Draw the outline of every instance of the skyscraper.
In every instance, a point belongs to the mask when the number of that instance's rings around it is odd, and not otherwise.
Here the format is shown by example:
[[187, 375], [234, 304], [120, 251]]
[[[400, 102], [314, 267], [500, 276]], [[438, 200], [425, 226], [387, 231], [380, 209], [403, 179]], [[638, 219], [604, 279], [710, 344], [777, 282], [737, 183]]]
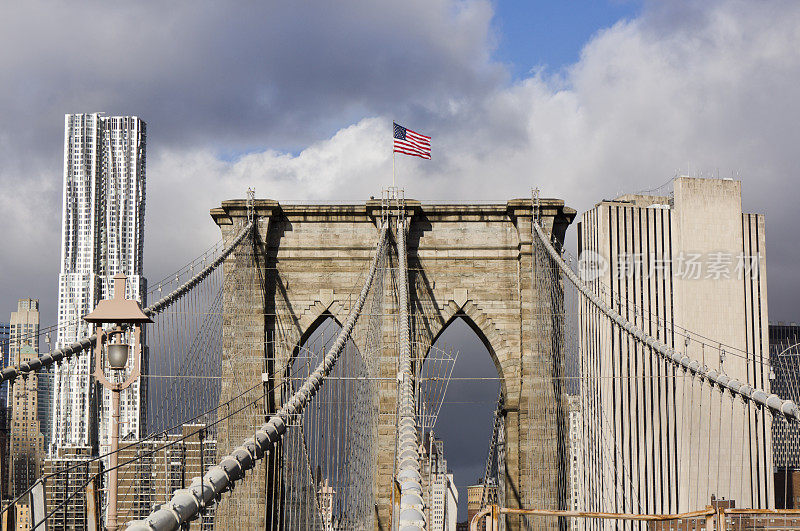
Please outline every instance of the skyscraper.
[[[578, 247], [581, 263], [599, 264], [596, 268], [581, 271], [589, 288], [609, 306], [662, 342], [717, 371], [759, 389], [769, 389], [765, 231], [764, 215], [742, 213], [740, 181], [681, 177], [674, 180], [672, 196], [628, 195], [601, 202], [583, 215], [578, 226]], [[774, 508], [770, 418], [732, 404], [729, 397], [701, 400], [705, 389], [648, 350], [610, 329], [604, 316], [585, 303], [580, 306], [580, 322], [584, 464], [583, 510], [652, 513], [676, 513], [706, 507], [712, 496], [735, 501], [738, 507]], [[704, 419], [716, 424], [725, 419], [725, 429], [702, 432]], [[692, 414], [702, 406], [703, 416]]]
[[[37, 385], [39, 377], [38, 373], [34, 373], [25, 378], [19, 378], [13, 381], [10, 387], [9, 403], [11, 408], [9, 463], [11, 468], [9, 473], [10, 481], [8, 492], [11, 497], [16, 497], [22, 494], [40, 477], [44, 460], [44, 439], [41, 433], [38, 415], [38, 402]], [[27, 362], [37, 357], [38, 353], [26, 340], [18, 350], [15, 362]]]
[[[4, 323], [0, 323], [0, 363], [2, 364], [2, 368], [6, 368], [10, 363], [10, 325]], [[5, 381], [0, 385], [0, 407], [5, 407], [7, 403], [8, 383], [9, 382]]]
[[[19, 356], [22, 346], [28, 345], [38, 356], [39, 350], [39, 340], [40, 326], [39, 299], [24, 298], [18, 300], [17, 311], [11, 313], [10, 325], [9, 364], [16, 364], [20, 363]], [[49, 412], [52, 398], [52, 372], [49, 368], [39, 371], [37, 385], [34, 389], [37, 395], [38, 420], [44, 439], [45, 449], [49, 439], [49, 423], [51, 419]], [[4, 400], [6, 400], [9, 418], [11, 415], [13, 406], [10, 394], [10, 388], [6, 386]]]
[[[46, 410], [39, 412], [39, 400], [44, 397], [49, 398], [50, 373], [43, 370], [25, 385], [5, 386], [6, 417], [9, 440], [7, 468], [4, 472], [3, 480], [8, 488], [7, 493], [22, 492], [39, 476], [44, 442], [40, 424], [43, 420], [41, 415], [46, 414]], [[39, 304], [38, 299], [24, 298], [18, 300], [17, 310], [11, 313], [9, 328], [8, 356], [7, 365], [14, 365], [38, 356], [40, 323]], [[23, 490], [17, 490], [21, 485]]]
[[[774, 418], [772, 426], [773, 448], [773, 461], [775, 476], [776, 508], [800, 508], [800, 427], [781, 418]], [[796, 404], [800, 399], [800, 391], [797, 387], [797, 379], [800, 372], [800, 326], [796, 323], [779, 323], [769, 324], [770, 356], [770, 366], [773, 372], [769, 377], [772, 381], [771, 392], [783, 398], [793, 400]]]
[[[580, 510], [584, 487], [583, 480], [583, 459], [582, 422], [580, 396], [570, 395], [568, 399], [568, 445], [569, 451], [568, 462], [569, 484], [569, 509], [575, 511]], [[577, 518], [569, 519], [569, 529], [576, 531], [583, 528], [583, 521]]]
[[[8, 419], [9, 411], [7, 407], [8, 389], [8, 381], [4, 381], [0, 387], [0, 494], [3, 498], [7, 498], [8, 472]], [[4, 323], [0, 323], [0, 357], [3, 369], [10, 364], [9, 354], [10, 326]]]
[[[61, 261], [59, 281], [58, 331], [57, 348], [89, 335], [90, 331], [82, 319], [99, 301], [113, 296], [113, 276], [120, 272], [128, 276], [126, 297], [145, 303], [146, 281], [142, 275], [145, 199], [145, 154], [146, 124], [136, 116], [104, 116], [98, 113], [65, 115], [63, 205]], [[90, 356], [81, 356], [59, 366], [55, 373], [52, 426], [54, 447], [108, 445], [110, 430], [110, 393], [104, 390], [100, 398], [91, 384]], [[121, 437], [139, 438], [144, 421], [145, 388], [140, 380], [121, 393]], [[100, 421], [96, 436], [92, 427], [98, 417]]]
[[443, 473], [435, 475], [432, 479], [431, 487], [431, 503], [429, 525], [430, 531], [455, 531], [457, 514], [458, 492], [454, 482], [454, 478], [452, 473]]
[[22, 346], [27, 343], [38, 353], [39, 347], [39, 329], [40, 325], [39, 312], [39, 301], [36, 299], [18, 299], [17, 311], [11, 313], [10, 326], [10, 333], [9, 358], [11, 363], [16, 363], [18, 355]]
[[428, 523], [430, 531], [454, 531], [456, 523], [458, 496], [452, 473], [448, 470], [447, 460], [444, 454], [442, 440], [435, 438], [433, 432], [428, 431], [426, 435], [425, 453], [422, 464], [422, 475], [425, 488], [429, 489], [426, 505]]

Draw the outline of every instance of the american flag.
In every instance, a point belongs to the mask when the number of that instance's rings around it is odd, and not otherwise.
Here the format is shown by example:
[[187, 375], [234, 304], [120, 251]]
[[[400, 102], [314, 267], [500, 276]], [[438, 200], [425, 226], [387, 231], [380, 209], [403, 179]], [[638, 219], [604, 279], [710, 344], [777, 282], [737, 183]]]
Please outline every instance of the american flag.
[[431, 159], [431, 137], [420, 134], [395, 123], [393, 123], [394, 131], [394, 152], [420, 157], [426, 159]]

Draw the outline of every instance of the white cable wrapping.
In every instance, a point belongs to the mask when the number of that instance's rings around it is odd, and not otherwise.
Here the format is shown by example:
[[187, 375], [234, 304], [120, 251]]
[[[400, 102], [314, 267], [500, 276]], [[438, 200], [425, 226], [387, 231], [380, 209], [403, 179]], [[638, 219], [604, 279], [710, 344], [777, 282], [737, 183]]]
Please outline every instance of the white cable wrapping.
[[423, 491], [421, 481], [415, 408], [409, 322], [408, 275], [405, 227], [401, 217], [398, 222], [397, 233], [397, 245], [400, 270], [398, 290], [399, 309], [399, 387], [398, 453], [397, 480], [400, 485], [400, 502], [399, 531], [416, 531], [427, 528], [424, 513]]

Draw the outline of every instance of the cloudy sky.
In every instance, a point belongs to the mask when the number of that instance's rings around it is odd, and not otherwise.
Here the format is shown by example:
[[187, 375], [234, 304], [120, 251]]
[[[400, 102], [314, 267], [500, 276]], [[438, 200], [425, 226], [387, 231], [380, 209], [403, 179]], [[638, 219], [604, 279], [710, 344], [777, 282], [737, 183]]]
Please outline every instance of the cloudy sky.
[[258, 197], [283, 200], [366, 199], [391, 183], [391, 120], [433, 136], [433, 161], [398, 158], [398, 175], [407, 197], [477, 199], [528, 197], [533, 186], [581, 211], [604, 198], [657, 186], [677, 174], [735, 176], [743, 181], [745, 210], [766, 213], [770, 320], [798, 320], [800, 285], [793, 272], [800, 255], [796, 180], [800, 162], [797, 131], [800, 120], [800, 3], [795, 1], [703, 0], [644, 1], [604, 0], [521, 1], [447, 0], [228, 3], [199, 1], [157, 2], [29, 2], [3, 6], [0, 16], [0, 310], [8, 316], [18, 297], [39, 297], [45, 324], [54, 322], [59, 253], [64, 113], [97, 111], [138, 115], [148, 123], [147, 208], [145, 264], [150, 278], [172, 271], [219, 238], [207, 210], [254, 187]]
[[0, 179], [0, 301], [8, 314], [18, 297], [40, 297], [46, 322], [53, 321], [58, 269], [64, 113], [97, 111], [138, 115], [148, 122], [148, 191], [145, 264], [151, 278], [177, 267], [219, 236], [207, 213], [224, 198], [243, 197], [248, 185], [256, 188], [258, 196], [279, 199], [365, 199], [391, 182], [391, 119], [433, 136], [434, 158], [429, 162], [406, 157], [398, 160], [399, 181], [409, 198], [527, 198], [533, 185], [581, 211], [617, 193], [655, 187], [677, 174], [736, 176], [743, 180], [745, 209], [767, 214], [770, 319], [798, 320], [794, 302], [800, 294], [792, 269], [799, 257], [795, 177], [800, 164], [797, 129], [800, 116], [800, 4], [792, 1], [715, 1], [627, 2], [623, 0], [499, 1], [414, 0], [402, 2], [174, 2], [165, 10], [161, 2], [26, 2], [4, 7], [0, 22]]

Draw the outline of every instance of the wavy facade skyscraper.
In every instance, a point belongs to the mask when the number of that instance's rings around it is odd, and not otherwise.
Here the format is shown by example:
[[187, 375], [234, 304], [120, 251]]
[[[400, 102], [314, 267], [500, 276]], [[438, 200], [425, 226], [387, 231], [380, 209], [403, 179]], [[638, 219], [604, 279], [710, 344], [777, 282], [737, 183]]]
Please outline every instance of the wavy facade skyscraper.
[[[144, 238], [146, 142], [146, 123], [136, 116], [104, 116], [100, 113], [69, 114], [65, 117], [64, 165], [62, 236], [59, 288], [57, 348], [67, 345], [91, 333], [83, 318], [99, 301], [113, 296], [113, 276], [120, 272], [127, 275], [126, 297], [145, 303], [146, 281], [142, 274]], [[68, 446], [108, 446], [110, 426], [110, 394], [104, 390], [101, 397], [92, 384], [91, 356], [81, 356], [56, 368], [53, 401], [52, 449]], [[121, 437], [139, 438], [144, 422], [145, 408], [145, 385], [141, 379], [121, 393]]]

